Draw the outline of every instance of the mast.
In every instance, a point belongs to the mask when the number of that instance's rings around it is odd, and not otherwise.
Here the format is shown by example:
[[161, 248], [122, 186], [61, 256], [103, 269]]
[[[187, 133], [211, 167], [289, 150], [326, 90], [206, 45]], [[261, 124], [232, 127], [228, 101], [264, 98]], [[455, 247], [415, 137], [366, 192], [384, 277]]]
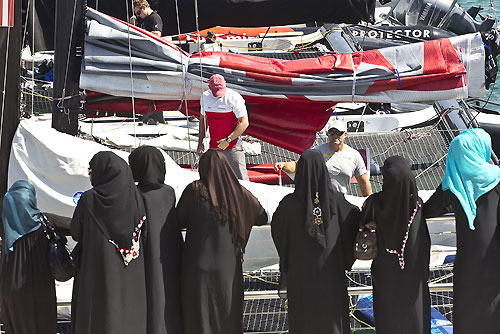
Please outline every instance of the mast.
[[78, 126], [78, 112], [80, 108], [79, 85], [79, 81], [81, 64], [83, 33], [85, 0], [57, 0], [56, 4], [55, 23], [55, 42], [54, 71], [54, 82], [52, 110], [52, 127], [59, 131], [73, 135], [77, 134]]
[[7, 179], [9, 159], [13, 137], [16, 131], [20, 118], [20, 66], [21, 44], [21, 27], [22, 23], [21, 12], [21, 0], [14, 0], [14, 26], [10, 28], [0, 26], [0, 129], [0, 201], [7, 190]]

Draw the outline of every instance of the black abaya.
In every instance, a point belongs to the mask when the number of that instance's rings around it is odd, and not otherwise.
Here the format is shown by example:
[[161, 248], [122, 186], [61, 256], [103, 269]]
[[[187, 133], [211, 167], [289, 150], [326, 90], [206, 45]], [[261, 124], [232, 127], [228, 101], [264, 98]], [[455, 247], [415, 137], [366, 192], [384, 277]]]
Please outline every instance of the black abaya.
[[[377, 240], [378, 252], [377, 258], [373, 260], [371, 268], [372, 276], [374, 308], [375, 324], [377, 333], [382, 334], [402, 333], [409, 334], [427, 334], [431, 332], [430, 313], [430, 298], [428, 286], [430, 250], [430, 238], [426, 222], [420, 209], [413, 220], [404, 253], [405, 267], [401, 269], [396, 255], [388, 253], [383, 238], [379, 232]], [[379, 218], [376, 213], [377, 228], [384, 228], [384, 218]]]
[[74, 240], [78, 242], [79, 256], [79, 267], [76, 271], [73, 288], [72, 309], [72, 331], [76, 334], [129, 334], [146, 333], [146, 289], [144, 259], [144, 246], [141, 233], [137, 233], [146, 214], [142, 198], [133, 181], [131, 170], [125, 161], [112, 152], [105, 151], [96, 153], [90, 162], [92, 189], [83, 193], [74, 212], [70, 227], [71, 234]]
[[[430, 298], [428, 286], [430, 251], [430, 238], [426, 222], [421, 209], [422, 201], [418, 196], [418, 192], [414, 176], [407, 160], [399, 156], [393, 156], [386, 159], [382, 168], [383, 178], [383, 190], [367, 199], [364, 215], [369, 218], [374, 214], [377, 228], [377, 241], [378, 253], [371, 266], [375, 324], [377, 334], [391, 334], [395, 333], [416, 334], [427, 334], [431, 332], [430, 315]], [[394, 251], [399, 254], [389, 253], [388, 250]]]
[[175, 210], [175, 194], [173, 188], [164, 184], [160, 189], [149, 189], [145, 187], [138, 187], [142, 192], [148, 219], [144, 252], [145, 260], [147, 296], [148, 324], [148, 334], [159, 334], [163, 333], [174, 334], [182, 333], [182, 324], [180, 300], [180, 260], [182, 249], [182, 237]]
[[469, 223], [461, 204], [455, 195], [449, 190], [443, 191], [440, 185], [431, 198], [425, 203], [424, 212], [427, 217], [435, 217], [449, 211], [450, 206], [455, 215], [456, 227], [457, 251], [454, 264], [453, 300], [453, 322], [455, 334], [486, 333], [500, 333], [498, 322], [500, 318], [500, 266], [498, 265], [500, 257], [500, 231], [498, 224], [500, 217], [500, 184], [497, 184], [493, 189], [479, 197], [477, 201], [476, 216], [474, 222], [475, 230], [469, 229]]
[[306, 150], [301, 156], [297, 164], [294, 193], [284, 197], [273, 215], [271, 226], [272, 236], [280, 258], [280, 275], [286, 277], [288, 298], [289, 330], [291, 334], [306, 334], [310, 333], [327, 334], [350, 334], [348, 298], [346, 280], [344, 271], [351, 266], [353, 233], [357, 227], [360, 211], [340, 194], [333, 191], [327, 169], [321, 154], [314, 150]]
[[[177, 208], [180, 224], [186, 228], [186, 237], [183, 250], [182, 259], [181, 289], [182, 311], [185, 334], [236, 334], [242, 332], [244, 291], [243, 290], [242, 263], [242, 248], [233, 243], [231, 226], [229, 222], [217, 221], [214, 217], [214, 208], [209, 199], [196, 202], [192, 183], [186, 187], [182, 195]], [[256, 223], [264, 223], [268, 220], [265, 212], [261, 206]]]
[[[80, 250], [79, 259], [79, 267], [75, 275], [73, 286], [72, 311], [72, 332], [76, 334], [99, 334], [112, 333], [129, 334], [146, 333], [146, 296], [144, 258], [142, 254], [126, 267], [123, 262], [115, 247], [107, 239], [85, 209], [87, 200], [85, 192], [81, 197], [75, 210], [71, 224], [71, 234], [74, 240], [79, 243]], [[141, 251], [144, 249], [141, 242]]]
[[273, 216], [272, 223], [272, 236], [280, 257], [280, 270], [287, 275], [288, 309], [289, 330], [291, 334], [350, 334], [348, 297], [345, 273], [346, 265], [344, 258], [344, 252], [352, 252], [352, 245], [343, 247], [341, 234], [347, 232], [343, 229], [345, 225], [349, 229], [357, 224], [359, 217], [359, 209], [347, 202], [341, 194], [335, 192], [332, 199], [334, 211], [332, 218], [324, 230], [325, 248], [321, 247], [304, 229], [304, 221], [306, 217], [306, 211], [301, 201], [295, 193], [283, 198]]
[[5, 332], [9, 334], [55, 334], [57, 318], [55, 284], [48, 265], [48, 242], [42, 227], [26, 235], [17, 240], [14, 245], [14, 251], [8, 254], [8, 260], [4, 263], [0, 280], [0, 295], [2, 318]]

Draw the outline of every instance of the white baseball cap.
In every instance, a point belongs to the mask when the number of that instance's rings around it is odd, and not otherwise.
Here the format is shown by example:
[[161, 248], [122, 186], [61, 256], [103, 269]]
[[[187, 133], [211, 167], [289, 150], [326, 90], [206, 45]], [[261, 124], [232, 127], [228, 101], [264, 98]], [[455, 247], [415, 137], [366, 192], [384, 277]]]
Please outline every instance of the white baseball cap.
[[347, 132], [347, 125], [344, 119], [345, 118], [338, 118], [335, 116], [331, 118], [326, 127], [327, 131], [331, 129], [331, 128], [335, 128], [340, 131]]

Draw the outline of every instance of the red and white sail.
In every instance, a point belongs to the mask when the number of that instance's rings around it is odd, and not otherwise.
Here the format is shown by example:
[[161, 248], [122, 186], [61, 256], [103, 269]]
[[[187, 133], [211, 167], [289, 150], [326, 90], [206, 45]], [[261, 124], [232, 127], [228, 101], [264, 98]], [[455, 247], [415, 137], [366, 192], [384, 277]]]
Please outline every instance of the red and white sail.
[[[112, 105], [103, 103], [99, 96], [90, 94], [86, 105], [87, 109], [109, 110], [128, 112], [132, 110], [129, 98], [133, 95], [136, 100], [135, 111], [141, 113], [162, 110], [180, 109], [187, 113], [198, 115], [200, 98], [203, 90], [207, 89], [210, 76], [217, 73], [224, 76], [229, 87], [239, 92], [246, 100], [251, 122], [248, 134], [297, 152], [302, 150], [312, 143], [315, 131], [323, 127], [331, 114], [327, 110], [338, 102], [414, 102], [442, 100], [484, 96], [486, 92], [484, 87], [485, 55], [483, 42], [480, 35], [469, 35], [367, 51], [341, 54], [331, 54], [316, 58], [289, 60], [276, 59], [224, 52], [207, 52], [191, 55], [166, 41], [111, 17], [89, 10], [87, 14], [88, 26], [85, 42], [85, 53], [79, 87], [91, 91], [123, 98]], [[131, 53], [128, 48], [130, 41]]]

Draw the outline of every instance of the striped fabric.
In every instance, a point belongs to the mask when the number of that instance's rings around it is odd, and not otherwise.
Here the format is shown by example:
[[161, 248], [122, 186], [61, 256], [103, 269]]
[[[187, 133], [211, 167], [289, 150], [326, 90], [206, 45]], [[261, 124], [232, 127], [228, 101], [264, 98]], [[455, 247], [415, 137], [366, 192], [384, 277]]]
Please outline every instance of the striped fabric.
[[[483, 42], [479, 34], [472, 34], [375, 50], [341, 54], [331, 54], [316, 58], [289, 60], [267, 58], [224, 52], [207, 52], [191, 55], [181, 50], [175, 45], [161, 38], [94, 10], [88, 9], [83, 63], [79, 87], [88, 91], [85, 109], [128, 112], [132, 110], [130, 101], [121, 100], [113, 106], [91, 101], [93, 96], [104, 94], [119, 97], [131, 97], [132, 91], [136, 100], [135, 111], [142, 114], [153, 108], [157, 110], [180, 110], [199, 116], [199, 102], [202, 92], [208, 89], [208, 80], [212, 74], [222, 74], [225, 78], [227, 87], [239, 92], [245, 100], [251, 121], [246, 133], [284, 148], [300, 153], [314, 142], [314, 133], [325, 125], [331, 113], [331, 108], [338, 102], [372, 102], [387, 103], [432, 101], [485, 96], [485, 54]], [[131, 58], [128, 47], [129, 40], [131, 45]], [[131, 63], [133, 68], [131, 80], [130, 71]]]
[[[305, 99], [311, 101], [349, 102], [418, 102], [484, 96], [484, 47], [480, 35], [474, 34], [361, 52], [341, 54], [332, 54], [310, 59], [287, 60], [266, 58], [225, 52], [207, 52], [191, 55], [180, 50], [175, 45], [135, 27], [130, 27], [130, 38], [132, 46], [132, 59], [128, 55], [128, 36], [126, 23], [89, 9], [87, 15], [89, 28], [85, 38], [85, 53], [80, 84], [81, 88], [116, 96], [131, 96], [131, 82], [129, 72], [129, 61], [133, 64], [134, 79], [133, 84], [135, 97], [151, 100], [199, 100], [202, 92], [207, 89], [210, 76], [218, 73], [224, 76], [228, 86], [244, 96], [281, 99]], [[108, 46], [111, 40], [113, 47]]]
[[13, 27], [14, 23], [14, 0], [0, 0], [0, 27]]

